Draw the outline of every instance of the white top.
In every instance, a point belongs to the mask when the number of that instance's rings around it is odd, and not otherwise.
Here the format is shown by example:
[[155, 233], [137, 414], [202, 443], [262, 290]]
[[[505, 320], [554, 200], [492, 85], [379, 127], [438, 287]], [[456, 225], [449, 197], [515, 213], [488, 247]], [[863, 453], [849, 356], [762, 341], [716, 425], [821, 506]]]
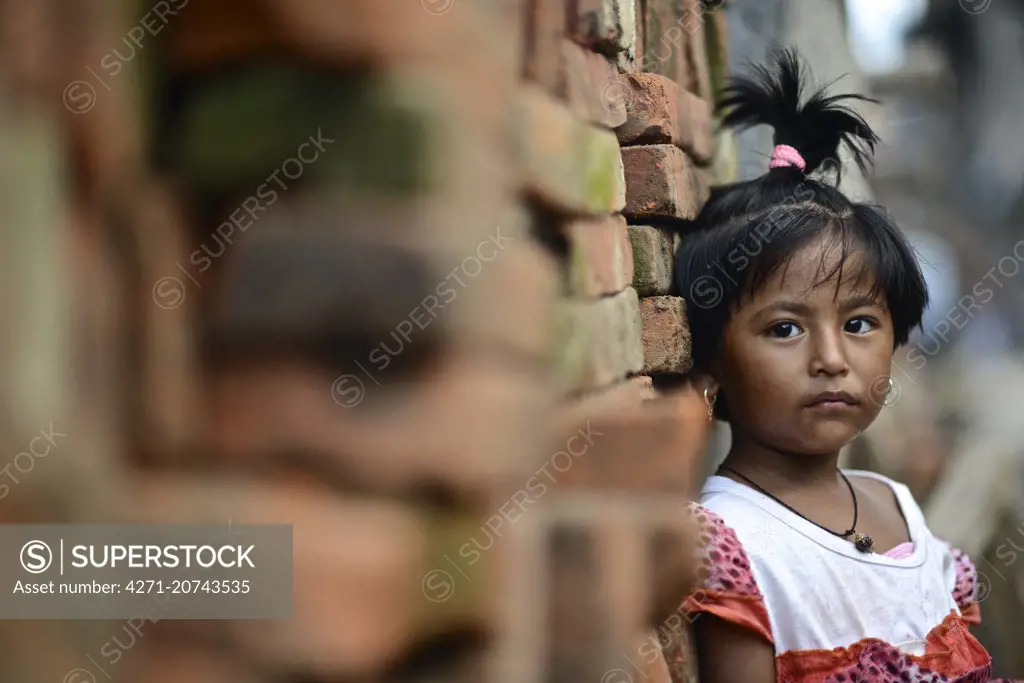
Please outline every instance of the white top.
[[848, 477], [868, 477], [886, 483], [894, 493], [906, 521], [914, 547], [912, 555], [898, 560], [878, 553], [861, 553], [847, 540], [832, 535], [755, 490], [725, 477], [711, 476], [704, 486], [699, 504], [717, 515], [734, 530], [749, 558], [754, 579], [764, 598], [777, 651], [830, 649], [848, 646], [866, 638], [879, 638], [908, 654], [923, 655], [926, 635], [952, 611], [961, 614], [953, 595], [957, 577], [956, 563], [949, 545], [935, 537], [926, 526], [922, 512], [905, 486], [880, 475], [866, 471], [843, 470]]

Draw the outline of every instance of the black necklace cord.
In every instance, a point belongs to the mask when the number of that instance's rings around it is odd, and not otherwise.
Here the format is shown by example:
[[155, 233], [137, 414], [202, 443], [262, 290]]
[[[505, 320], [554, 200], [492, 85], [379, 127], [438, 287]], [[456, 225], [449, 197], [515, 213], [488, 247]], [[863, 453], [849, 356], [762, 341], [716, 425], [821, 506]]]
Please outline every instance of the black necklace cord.
[[854, 489], [851, 483], [841, 470], [837, 471], [847, 486], [852, 496], [854, 511], [853, 522], [850, 528], [843, 533], [839, 533], [825, 527], [810, 519], [777, 497], [767, 491], [744, 475], [730, 467], [723, 465], [719, 468], [728, 471], [739, 477], [761, 493], [765, 495], [781, 505], [798, 516], [825, 531], [840, 538], [845, 538], [851, 535], [863, 536], [856, 531], [856, 526], [858, 519], [858, 500]]

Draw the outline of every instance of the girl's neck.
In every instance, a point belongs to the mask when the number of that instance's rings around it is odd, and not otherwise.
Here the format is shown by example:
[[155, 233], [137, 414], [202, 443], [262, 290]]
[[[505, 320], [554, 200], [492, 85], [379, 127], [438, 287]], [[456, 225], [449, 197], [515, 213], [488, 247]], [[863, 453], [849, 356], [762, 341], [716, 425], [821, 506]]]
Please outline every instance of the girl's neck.
[[809, 454], [786, 452], [740, 436], [734, 436], [734, 441], [722, 465], [734, 469], [763, 488], [777, 495], [786, 491], [817, 489], [827, 489], [841, 483], [837, 474], [839, 453]]

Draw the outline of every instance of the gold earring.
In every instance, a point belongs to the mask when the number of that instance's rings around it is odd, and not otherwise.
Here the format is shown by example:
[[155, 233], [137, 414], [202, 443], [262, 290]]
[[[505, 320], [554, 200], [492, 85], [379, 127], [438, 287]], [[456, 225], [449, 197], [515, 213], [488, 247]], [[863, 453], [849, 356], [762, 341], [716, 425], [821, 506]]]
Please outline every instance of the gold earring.
[[714, 406], [717, 399], [717, 395], [710, 395], [710, 390], [706, 387], [703, 394], [705, 402], [707, 406], [707, 410], [708, 420], [711, 421], [714, 419]]

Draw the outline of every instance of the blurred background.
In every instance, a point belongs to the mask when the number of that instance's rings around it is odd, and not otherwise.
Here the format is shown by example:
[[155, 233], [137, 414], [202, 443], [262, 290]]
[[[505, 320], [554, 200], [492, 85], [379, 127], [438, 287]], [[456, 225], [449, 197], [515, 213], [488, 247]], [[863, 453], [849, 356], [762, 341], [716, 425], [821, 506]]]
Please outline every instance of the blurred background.
[[763, 174], [772, 145], [767, 131], [719, 132], [711, 104], [729, 73], [765, 59], [773, 45], [797, 46], [817, 79], [882, 100], [861, 110], [884, 139], [869, 178], [846, 168], [842, 186], [852, 197], [886, 206], [920, 251], [933, 298], [922, 331], [894, 356], [894, 394], [879, 420], [845, 453], [846, 465], [880, 471], [910, 485], [936, 533], [972, 555], [978, 570], [983, 621], [977, 633], [995, 659], [995, 675], [1024, 676], [1024, 414], [1024, 122], [1024, 2], [1011, 0], [371, 0], [0, 0], [0, 292], [3, 398], [0, 402], [0, 523], [199, 522], [289, 523], [294, 529], [294, 617], [286, 622], [8, 621], [0, 624], [0, 679], [58, 682], [570, 681], [693, 680], [687, 624], [676, 609], [695, 579], [691, 530], [680, 513], [729, 445], [727, 426], [709, 427], [702, 398], [688, 386], [690, 331], [672, 277], [673, 231], [696, 213], [712, 185]]

